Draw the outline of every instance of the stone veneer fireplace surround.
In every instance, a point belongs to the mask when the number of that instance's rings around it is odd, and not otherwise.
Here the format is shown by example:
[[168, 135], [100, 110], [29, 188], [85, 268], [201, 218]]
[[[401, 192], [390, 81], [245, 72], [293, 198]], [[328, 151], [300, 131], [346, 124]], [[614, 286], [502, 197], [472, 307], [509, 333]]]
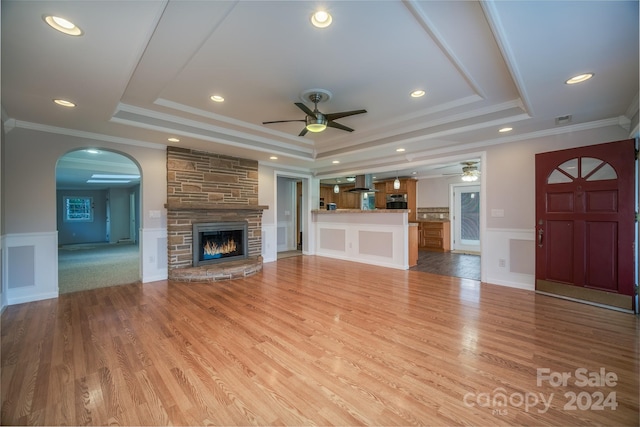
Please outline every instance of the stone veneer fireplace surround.
[[[262, 230], [261, 223], [263, 210], [269, 207], [257, 205], [258, 195], [258, 165], [256, 161], [242, 159], [174, 147], [167, 147], [167, 205], [168, 259], [169, 279], [185, 281], [214, 281], [246, 276], [260, 271], [262, 267]], [[246, 245], [246, 259], [237, 260], [196, 267], [193, 264], [193, 223], [223, 223], [226, 222], [247, 222]]]

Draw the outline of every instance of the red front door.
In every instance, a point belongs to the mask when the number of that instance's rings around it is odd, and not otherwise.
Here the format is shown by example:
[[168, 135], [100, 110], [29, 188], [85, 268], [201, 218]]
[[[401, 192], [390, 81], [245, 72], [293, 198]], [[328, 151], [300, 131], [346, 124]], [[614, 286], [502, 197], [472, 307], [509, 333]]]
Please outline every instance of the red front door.
[[630, 310], [634, 310], [634, 231], [635, 215], [634, 202], [635, 150], [633, 140], [628, 140], [578, 148], [538, 154], [536, 160], [536, 290]]

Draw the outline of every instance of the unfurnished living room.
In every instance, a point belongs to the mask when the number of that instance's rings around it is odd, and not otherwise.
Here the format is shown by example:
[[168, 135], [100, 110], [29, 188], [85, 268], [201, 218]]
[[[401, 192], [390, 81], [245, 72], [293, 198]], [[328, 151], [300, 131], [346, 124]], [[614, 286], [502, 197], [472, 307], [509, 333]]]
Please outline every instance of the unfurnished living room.
[[446, 426], [461, 425], [636, 426], [640, 424], [640, 332], [638, 296], [639, 1], [217, 1], [213, 0], [35, 1], [6, 0], [1, 2], [2, 74], [0, 161], [0, 424], [5, 425], [303, 425]]

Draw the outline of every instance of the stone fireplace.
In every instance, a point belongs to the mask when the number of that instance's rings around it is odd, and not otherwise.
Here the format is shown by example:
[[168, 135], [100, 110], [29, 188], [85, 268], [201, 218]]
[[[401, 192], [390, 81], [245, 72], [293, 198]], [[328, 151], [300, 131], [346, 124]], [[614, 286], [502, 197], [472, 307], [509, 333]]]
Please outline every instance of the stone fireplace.
[[[258, 165], [256, 161], [236, 158], [174, 147], [167, 147], [167, 205], [168, 259], [169, 279], [184, 281], [215, 281], [243, 277], [262, 270], [262, 250], [262, 211], [269, 207], [258, 205]], [[199, 233], [201, 224], [209, 224], [204, 232], [209, 234], [208, 240], [215, 240], [215, 233], [222, 231], [215, 223], [223, 227], [243, 224], [244, 236], [233, 242], [236, 246], [235, 253], [200, 260], [200, 247], [203, 243]], [[238, 257], [238, 245], [242, 246], [243, 255]]]

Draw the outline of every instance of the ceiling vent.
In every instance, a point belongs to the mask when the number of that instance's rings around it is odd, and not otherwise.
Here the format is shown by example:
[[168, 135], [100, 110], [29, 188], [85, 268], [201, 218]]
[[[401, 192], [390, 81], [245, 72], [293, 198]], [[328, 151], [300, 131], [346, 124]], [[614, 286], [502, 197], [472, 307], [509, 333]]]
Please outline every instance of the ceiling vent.
[[563, 116], [560, 116], [555, 118], [555, 122], [556, 126], [561, 125], [563, 125], [571, 123], [572, 119], [572, 115], [567, 115]]

